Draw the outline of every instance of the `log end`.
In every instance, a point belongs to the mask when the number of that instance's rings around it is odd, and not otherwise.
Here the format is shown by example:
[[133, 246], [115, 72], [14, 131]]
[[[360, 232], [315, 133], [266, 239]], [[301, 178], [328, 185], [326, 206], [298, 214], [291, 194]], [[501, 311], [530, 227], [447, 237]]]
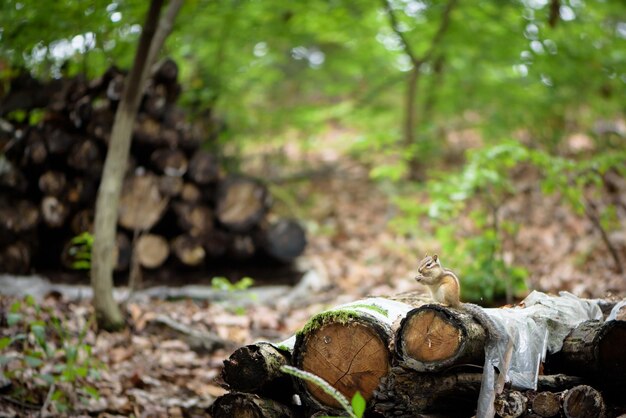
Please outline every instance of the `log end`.
[[[381, 377], [387, 375], [390, 364], [388, 346], [384, 331], [376, 329], [379, 325], [367, 321], [367, 316], [353, 314], [347, 311], [334, 311], [318, 315], [312, 319], [302, 332], [298, 334], [296, 364], [300, 368], [324, 379], [350, 400], [358, 390], [368, 402], [378, 385]], [[306, 382], [304, 389], [322, 407], [341, 408], [337, 402], [316, 385]]]

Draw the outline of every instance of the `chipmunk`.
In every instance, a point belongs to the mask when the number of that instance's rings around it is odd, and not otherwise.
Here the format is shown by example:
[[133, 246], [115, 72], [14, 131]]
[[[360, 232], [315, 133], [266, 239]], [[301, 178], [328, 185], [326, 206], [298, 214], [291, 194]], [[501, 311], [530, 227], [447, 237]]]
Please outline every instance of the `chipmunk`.
[[469, 303], [462, 303], [460, 300], [460, 282], [458, 278], [451, 270], [445, 269], [442, 265], [438, 256], [427, 256], [420, 261], [418, 268], [419, 275], [415, 277], [416, 281], [425, 285], [430, 292], [434, 301], [444, 305], [463, 310], [469, 313], [487, 330], [489, 338], [493, 341], [504, 338], [503, 332], [497, 326], [494, 322], [483, 310], [480, 306]]
[[[501, 393], [504, 387], [513, 352], [513, 342], [504, 328], [500, 328], [492, 318], [487, 315], [480, 306], [469, 303], [461, 303], [460, 298], [460, 282], [457, 276], [450, 270], [444, 268], [437, 255], [427, 256], [420, 261], [418, 268], [419, 275], [415, 277], [417, 281], [425, 285], [429, 290], [435, 302], [465, 311], [474, 317], [486, 330], [488, 334], [488, 345], [492, 348], [485, 347], [486, 356], [476, 416], [480, 418], [490, 418], [495, 416], [494, 401], [497, 393]], [[493, 354], [497, 352], [496, 345], [505, 344], [505, 352], [498, 366], [500, 372], [497, 378], [494, 377], [494, 368], [489, 357], [489, 353]], [[493, 386], [487, 383], [493, 381]]]

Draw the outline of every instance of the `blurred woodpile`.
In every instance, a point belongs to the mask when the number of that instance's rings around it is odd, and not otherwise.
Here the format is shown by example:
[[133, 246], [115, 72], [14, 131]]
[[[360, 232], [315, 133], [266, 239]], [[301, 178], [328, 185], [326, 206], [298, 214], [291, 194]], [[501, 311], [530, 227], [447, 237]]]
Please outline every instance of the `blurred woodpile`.
[[[213, 143], [219, 131], [219, 124], [203, 123], [204, 129], [188, 121], [185, 112], [175, 104], [181, 92], [176, 62], [168, 59], [161, 62], [155, 68], [146, 89], [134, 128], [131, 154], [122, 191], [118, 222], [116, 271], [128, 271], [134, 246], [137, 263], [144, 269], [157, 269], [165, 265], [200, 270], [217, 259], [235, 262], [261, 257], [289, 263], [304, 251], [306, 241], [303, 229], [295, 220], [269, 218], [271, 196], [262, 181], [242, 175], [225, 173], [214, 154], [202, 148], [202, 144]], [[8, 94], [0, 100], [0, 253], [0, 271], [21, 274], [43, 269], [74, 268], [81, 249], [73, 238], [92, 230], [96, 197], [116, 109], [120, 100], [126, 73], [112, 66], [99, 78], [89, 81], [80, 76], [53, 80], [45, 84], [24, 73], [13, 79]]]

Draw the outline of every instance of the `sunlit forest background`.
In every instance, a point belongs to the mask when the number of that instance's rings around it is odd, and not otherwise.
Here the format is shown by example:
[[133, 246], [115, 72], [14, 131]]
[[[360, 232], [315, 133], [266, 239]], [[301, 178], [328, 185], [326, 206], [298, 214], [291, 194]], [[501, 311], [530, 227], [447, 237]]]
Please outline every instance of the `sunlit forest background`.
[[[491, 305], [515, 302], [534, 289], [549, 292], [567, 290], [584, 297], [625, 296], [626, 287], [626, 3], [613, 0], [387, 0], [373, 1], [187, 0], [158, 58], [172, 58], [179, 67], [180, 96], [177, 101], [189, 121], [203, 128], [202, 148], [219, 157], [222, 170], [259, 177], [270, 190], [277, 215], [298, 219], [306, 231], [309, 244], [299, 263], [325, 277], [324, 299], [312, 302], [316, 309], [342, 295], [357, 297], [418, 289], [412, 278], [419, 259], [435, 252], [462, 277], [463, 298]], [[0, 98], [11, 93], [12, 80], [25, 71], [42, 82], [81, 74], [94, 80], [113, 65], [126, 70], [131, 67], [149, 2], [130, 0], [2, 1], [0, 7]], [[224, 334], [241, 344], [263, 335], [272, 340], [288, 335], [305, 321], [308, 313], [289, 313], [289, 320], [264, 308], [247, 308], [232, 315], [269, 315], [271, 324], [251, 332], [249, 318], [234, 337], [232, 329]], [[11, 109], [0, 116], [15, 126], [37, 125], [45, 116], [42, 112]], [[234, 283], [248, 275], [260, 285], [253, 272], [236, 272], [227, 278]], [[183, 273], [170, 283], [186, 284]]]

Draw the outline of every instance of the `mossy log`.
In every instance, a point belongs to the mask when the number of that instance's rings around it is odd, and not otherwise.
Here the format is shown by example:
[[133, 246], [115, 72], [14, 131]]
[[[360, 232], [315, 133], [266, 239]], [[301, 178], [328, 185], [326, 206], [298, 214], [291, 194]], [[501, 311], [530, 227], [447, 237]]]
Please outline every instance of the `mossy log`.
[[484, 360], [484, 348], [486, 333], [483, 327], [468, 313], [436, 304], [429, 304], [417, 308], [408, 313], [401, 323], [396, 336], [395, 349], [400, 365], [417, 371], [428, 372], [442, 370], [454, 364], [469, 364], [482, 365]]
[[[293, 364], [298, 368], [312, 373], [324, 379], [350, 400], [357, 390], [362, 394], [366, 401], [370, 401], [380, 379], [387, 374], [391, 365], [392, 357], [389, 347], [392, 339], [394, 324], [414, 307], [411, 305], [383, 298], [372, 298], [340, 306], [312, 317], [296, 337], [293, 356]], [[339, 407], [337, 402], [315, 385], [298, 379], [297, 383], [300, 395], [305, 403], [315, 409], [338, 411]]]
[[235, 417], [248, 418], [289, 418], [294, 417], [293, 411], [287, 406], [276, 401], [264, 398], [254, 394], [233, 392], [218, 397], [209, 410], [213, 418], [231, 418]]

